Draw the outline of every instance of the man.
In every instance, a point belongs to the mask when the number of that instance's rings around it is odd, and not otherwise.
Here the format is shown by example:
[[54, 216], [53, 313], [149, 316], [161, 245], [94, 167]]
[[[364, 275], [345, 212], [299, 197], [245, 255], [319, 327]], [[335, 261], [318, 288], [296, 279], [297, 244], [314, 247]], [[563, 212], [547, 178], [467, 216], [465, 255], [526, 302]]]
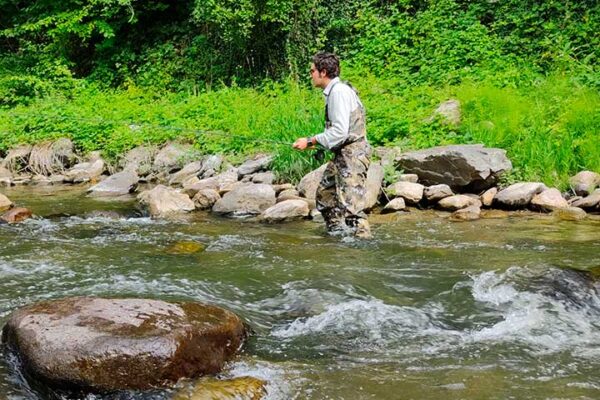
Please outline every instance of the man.
[[293, 145], [294, 149], [303, 150], [318, 144], [334, 152], [334, 158], [327, 165], [316, 194], [317, 209], [322, 213], [329, 232], [333, 234], [352, 235], [362, 238], [371, 237], [369, 224], [363, 211], [366, 192], [365, 186], [371, 151], [366, 138], [365, 117], [365, 110], [356, 93], [349, 85], [340, 81], [339, 75], [340, 71], [339, 59], [335, 54], [322, 52], [313, 56], [310, 72], [313, 85], [322, 89], [325, 97], [325, 130], [321, 133], [311, 137], [297, 139]]

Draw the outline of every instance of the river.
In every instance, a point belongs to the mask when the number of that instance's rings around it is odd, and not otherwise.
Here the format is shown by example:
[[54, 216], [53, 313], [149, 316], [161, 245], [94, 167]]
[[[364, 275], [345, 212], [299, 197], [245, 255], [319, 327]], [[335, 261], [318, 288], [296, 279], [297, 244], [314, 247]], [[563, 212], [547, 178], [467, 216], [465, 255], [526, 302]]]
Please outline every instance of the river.
[[[168, 300], [194, 300], [219, 305], [238, 313], [255, 331], [240, 357], [227, 365], [222, 377], [253, 376], [268, 380], [268, 399], [559, 399], [600, 399], [600, 283], [584, 270], [600, 272], [600, 217], [578, 222], [559, 221], [549, 216], [524, 215], [457, 223], [438, 217], [435, 212], [414, 212], [372, 217], [374, 241], [348, 241], [325, 236], [323, 224], [307, 221], [268, 226], [240, 219], [221, 218], [200, 212], [170, 220], [152, 220], [134, 211], [134, 201], [108, 202], [85, 198], [82, 191], [51, 188], [12, 188], [1, 191], [20, 205], [29, 207], [38, 217], [17, 225], [0, 225], [0, 323], [4, 323], [12, 309], [40, 300], [79, 295], [152, 298]], [[28, 386], [9, 359], [0, 354], [0, 399], [38, 399], [42, 396]], [[169, 390], [149, 393], [123, 393], [111, 396], [89, 395], [86, 399], [169, 399]], [[93, 210], [111, 210], [121, 214], [119, 218], [85, 214]], [[201, 251], [187, 253], [181, 243], [200, 245]]]

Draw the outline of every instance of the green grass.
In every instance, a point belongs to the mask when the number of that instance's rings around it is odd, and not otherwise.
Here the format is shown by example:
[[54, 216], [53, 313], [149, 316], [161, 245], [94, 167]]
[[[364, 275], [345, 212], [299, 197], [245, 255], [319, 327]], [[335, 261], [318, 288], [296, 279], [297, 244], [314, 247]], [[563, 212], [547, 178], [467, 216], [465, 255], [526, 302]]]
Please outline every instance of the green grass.
[[[290, 146], [295, 138], [320, 132], [323, 124], [322, 97], [319, 90], [300, 85], [291, 80], [280, 83], [266, 83], [256, 88], [224, 88], [194, 96], [161, 92], [132, 86], [125, 90], [102, 91], [89, 84], [83, 84], [69, 96], [51, 95], [28, 104], [0, 110], [0, 151], [22, 142], [34, 143], [46, 139], [66, 136], [72, 139], [80, 151], [100, 150], [110, 159], [139, 144], [160, 144], [170, 140], [192, 141], [204, 153], [225, 153], [235, 162], [252, 153], [267, 152], [276, 154], [274, 167], [283, 180], [295, 181], [318, 164], [309, 154], [292, 150]], [[578, 85], [565, 76], [540, 77], [533, 85], [519, 88], [500, 87], [480, 82], [467, 82], [447, 87], [413, 86], [406, 82], [378, 78], [349, 68], [346, 75], [359, 90], [368, 112], [368, 133], [372, 143], [400, 146], [404, 150], [459, 143], [479, 143], [505, 149], [515, 168], [507, 180], [540, 180], [549, 185], [565, 189], [568, 177], [583, 169], [600, 171], [600, 95], [594, 90]], [[438, 121], [431, 123], [424, 122], [439, 103], [451, 97], [461, 100], [464, 122], [456, 129], [445, 126]]]

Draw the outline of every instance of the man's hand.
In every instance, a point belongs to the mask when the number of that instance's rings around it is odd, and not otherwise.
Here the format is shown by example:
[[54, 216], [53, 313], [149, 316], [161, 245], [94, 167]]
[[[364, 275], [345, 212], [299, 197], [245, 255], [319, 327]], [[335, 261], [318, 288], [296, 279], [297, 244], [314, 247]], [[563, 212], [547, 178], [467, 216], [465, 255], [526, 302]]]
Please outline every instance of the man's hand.
[[309, 147], [308, 140], [308, 138], [304, 137], [302, 138], [300, 138], [295, 141], [292, 147], [295, 149], [302, 150], [304, 150]]

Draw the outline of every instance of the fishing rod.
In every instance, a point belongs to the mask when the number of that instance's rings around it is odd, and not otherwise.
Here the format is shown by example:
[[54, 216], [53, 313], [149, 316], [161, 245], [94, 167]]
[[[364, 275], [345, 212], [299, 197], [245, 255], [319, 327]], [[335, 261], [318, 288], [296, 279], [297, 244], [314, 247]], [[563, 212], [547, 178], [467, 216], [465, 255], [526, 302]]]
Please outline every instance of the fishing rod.
[[[193, 133], [200, 136], [205, 136], [213, 134], [233, 137], [237, 140], [248, 141], [256, 141], [256, 138], [233, 135], [229, 132], [221, 130], [203, 130], [192, 128], [167, 125], [157, 125], [149, 123], [142, 123], [123, 120], [110, 120], [99, 117], [95, 118], [90, 118], [60, 115], [54, 115], [42, 113], [21, 113], [11, 112], [7, 114], [11, 117], [21, 117], [40, 116], [47, 120], [56, 120], [73, 121], [96, 124], [125, 125], [129, 127], [133, 131], [141, 129], [154, 129]], [[261, 138], [259, 142], [269, 143], [281, 146], [292, 146], [291, 142], [279, 140]]]

